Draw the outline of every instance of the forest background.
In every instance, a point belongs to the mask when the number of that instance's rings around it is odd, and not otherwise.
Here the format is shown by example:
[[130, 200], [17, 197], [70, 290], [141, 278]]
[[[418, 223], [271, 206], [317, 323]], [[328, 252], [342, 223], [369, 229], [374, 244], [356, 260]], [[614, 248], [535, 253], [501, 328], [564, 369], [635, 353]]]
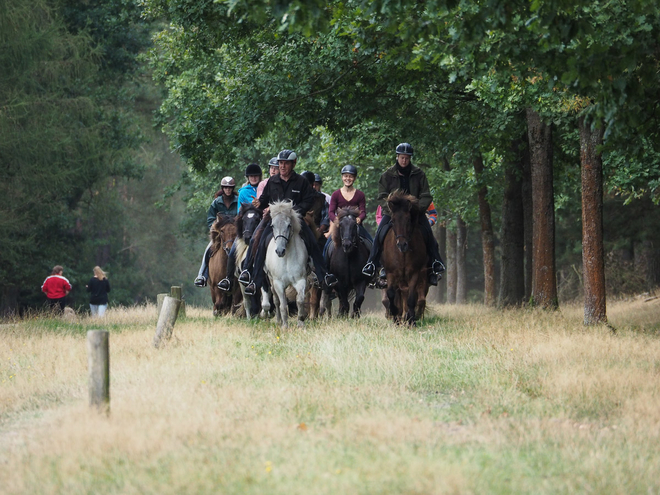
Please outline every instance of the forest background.
[[[205, 213], [222, 176], [233, 175], [240, 184], [245, 165], [255, 161], [263, 167], [280, 148], [295, 148], [301, 157], [298, 168], [321, 173], [327, 193], [340, 186], [339, 168], [349, 162], [359, 167], [358, 188], [374, 199], [379, 175], [392, 163], [397, 143], [408, 140], [415, 148], [414, 162], [426, 169], [439, 215], [438, 239], [448, 258], [449, 286], [434, 297], [452, 302], [522, 303], [532, 298], [530, 150], [536, 153], [528, 138], [543, 137], [544, 155], [551, 168], [552, 225], [553, 271], [559, 301], [583, 297], [581, 198], [581, 129], [598, 136], [598, 159], [602, 159], [605, 281], [608, 297], [653, 290], [660, 279], [658, 212], [658, 75], [660, 7], [651, 2], [421, 2], [312, 2], [177, 0], [35, 0], [0, 0], [0, 233], [0, 309], [3, 315], [44, 305], [39, 287], [54, 265], [61, 264], [74, 287], [69, 303], [79, 308], [87, 303], [84, 287], [95, 264], [107, 269], [112, 285], [111, 304], [129, 305], [150, 300], [173, 285], [182, 285], [190, 303], [209, 304], [209, 293], [191, 287], [206, 240]], [[511, 278], [510, 252], [525, 253], [512, 261], [525, 270]], [[511, 252], [511, 230], [518, 228], [517, 244]]]

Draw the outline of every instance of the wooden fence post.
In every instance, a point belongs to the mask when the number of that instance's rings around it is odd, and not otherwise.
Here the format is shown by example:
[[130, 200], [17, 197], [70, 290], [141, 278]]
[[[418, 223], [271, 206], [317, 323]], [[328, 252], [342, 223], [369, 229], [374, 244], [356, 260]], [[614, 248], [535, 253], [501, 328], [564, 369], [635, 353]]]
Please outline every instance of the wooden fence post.
[[176, 321], [181, 303], [181, 300], [165, 295], [162, 308], [160, 312], [157, 325], [156, 332], [153, 343], [154, 347], [158, 348], [160, 345], [163, 339], [168, 340], [171, 338], [174, 325]]
[[185, 301], [183, 299], [182, 290], [182, 286], [172, 286], [171, 289], [170, 296], [175, 298], [181, 300], [181, 303], [178, 314], [177, 319], [186, 317]]
[[110, 407], [109, 387], [110, 383], [109, 376], [109, 332], [101, 330], [89, 330], [87, 334], [88, 366], [89, 374], [89, 381], [88, 385], [89, 393], [89, 405], [101, 412], [109, 413]]
[[157, 294], [157, 315], [160, 315], [163, 303], [165, 297], [169, 296], [169, 294], [167, 293], [159, 293], [161, 294]]

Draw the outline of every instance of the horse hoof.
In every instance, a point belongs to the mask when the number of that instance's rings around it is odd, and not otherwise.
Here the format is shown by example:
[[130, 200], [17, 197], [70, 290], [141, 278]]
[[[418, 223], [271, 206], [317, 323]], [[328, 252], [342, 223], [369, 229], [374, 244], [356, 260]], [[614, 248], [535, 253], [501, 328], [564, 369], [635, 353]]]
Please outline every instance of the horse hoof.
[[298, 320], [297, 324], [299, 328], [300, 327], [304, 327], [305, 326], [305, 322], [302, 320]]

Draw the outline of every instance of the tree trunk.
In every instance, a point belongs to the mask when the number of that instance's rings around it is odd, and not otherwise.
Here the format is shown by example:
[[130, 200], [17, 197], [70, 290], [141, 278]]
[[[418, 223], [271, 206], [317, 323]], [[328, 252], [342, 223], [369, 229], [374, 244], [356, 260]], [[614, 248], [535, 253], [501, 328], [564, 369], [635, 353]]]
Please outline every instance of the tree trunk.
[[[435, 236], [438, 243], [439, 252], [444, 262], [447, 263], [446, 244], [446, 228], [444, 223], [437, 222], [435, 226]], [[435, 288], [435, 301], [441, 304], [445, 302], [446, 288], [446, 272], [444, 277]]]
[[457, 296], [457, 248], [457, 238], [456, 231], [449, 227], [446, 227], [446, 249], [447, 253], [446, 264], [446, 278], [447, 300], [447, 304], [456, 304]]
[[603, 129], [591, 129], [590, 125], [586, 124], [583, 117], [579, 119], [580, 141], [581, 175], [582, 199], [582, 243], [584, 298], [584, 324], [589, 325], [607, 322], [603, 233], [603, 182], [602, 157], [597, 148], [603, 143]]
[[[491, 210], [487, 198], [487, 187], [483, 184], [478, 191], [478, 199], [482, 240], [482, 251], [484, 270], [484, 303], [488, 306], [494, 306], [496, 301], [495, 276], [495, 259], [494, 236], [491, 215]], [[484, 172], [483, 158], [481, 154], [476, 154], [473, 159], [473, 164], [477, 180], [482, 180], [483, 170]]]
[[467, 237], [467, 226], [459, 215], [457, 221], [456, 248], [456, 304], [463, 304], [467, 303], [467, 284], [466, 261]]
[[522, 200], [524, 223], [524, 284], [525, 288], [524, 301], [528, 302], [531, 298], [533, 282], [533, 208], [531, 178], [531, 169], [528, 137], [525, 132], [521, 156], [522, 176]]
[[527, 109], [528, 134], [530, 153], [533, 211], [533, 278], [532, 297], [534, 305], [544, 308], [556, 309], [558, 305], [555, 265], [555, 223], [553, 177], [552, 127], [543, 123], [539, 114], [531, 109]]
[[519, 305], [525, 300], [525, 267], [523, 261], [525, 256], [524, 249], [525, 242], [522, 179], [522, 171], [523, 163], [521, 155], [521, 140], [515, 140], [512, 144], [512, 150], [514, 158], [513, 162], [506, 164], [505, 171], [505, 183], [502, 209], [501, 242], [501, 267], [499, 299], [498, 306], [505, 307]]

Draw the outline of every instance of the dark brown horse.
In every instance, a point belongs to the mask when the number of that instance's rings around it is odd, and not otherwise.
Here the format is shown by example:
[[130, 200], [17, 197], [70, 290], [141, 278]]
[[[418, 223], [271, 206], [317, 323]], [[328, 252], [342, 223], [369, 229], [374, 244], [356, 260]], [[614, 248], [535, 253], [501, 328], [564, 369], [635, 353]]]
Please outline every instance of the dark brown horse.
[[382, 302], [395, 322], [399, 323], [405, 312], [405, 322], [411, 325], [415, 325], [416, 320], [423, 315], [426, 304], [426, 295], [428, 290], [427, 271], [427, 259], [426, 246], [418, 224], [419, 215], [425, 214], [418, 208], [418, 200], [413, 196], [396, 191], [388, 196], [387, 202], [391, 215], [391, 228], [385, 238], [383, 246], [382, 262], [387, 274], [387, 298]]
[[361, 271], [369, 256], [370, 249], [359, 235], [357, 220], [361, 212], [358, 207], [346, 207], [338, 209], [337, 214], [338, 227], [334, 230], [333, 241], [328, 250], [328, 270], [337, 277], [338, 283], [334, 290], [337, 294], [339, 301], [339, 307], [338, 316], [348, 316], [349, 310], [349, 295], [351, 291], [355, 291], [355, 300], [353, 306], [353, 317], [360, 317], [360, 313], [368, 280]]
[[224, 292], [217, 288], [217, 283], [226, 276], [227, 264], [227, 256], [237, 235], [237, 230], [234, 221], [234, 217], [218, 214], [215, 221], [211, 227], [210, 234], [212, 242], [211, 255], [209, 262], [209, 282], [213, 303], [213, 312], [214, 316], [220, 316], [226, 314], [230, 311], [234, 312], [236, 308], [237, 300], [240, 304], [240, 291]]

